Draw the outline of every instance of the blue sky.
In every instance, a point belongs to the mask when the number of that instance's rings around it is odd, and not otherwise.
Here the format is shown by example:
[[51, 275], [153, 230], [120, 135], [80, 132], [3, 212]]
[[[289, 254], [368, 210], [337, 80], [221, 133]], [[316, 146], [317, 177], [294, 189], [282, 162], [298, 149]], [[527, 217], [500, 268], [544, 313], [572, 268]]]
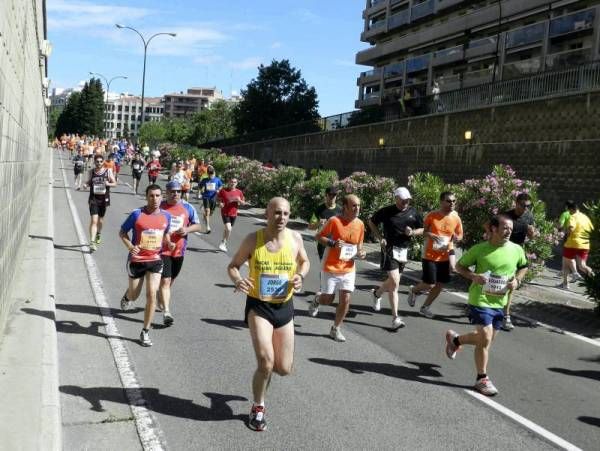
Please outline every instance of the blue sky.
[[47, 0], [49, 38], [53, 46], [49, 67], [51, 87], [72, 87], [89, 78], [88, 72], [100, 72], [108, 78], [123, 74], [129, 79], [112, 81], [111, 92], [141, 93], [143, 46], [141, 39], [133, 31], [117, 29], [113, 24], [118, 23], [136, 28], [148, 37], [157, 32], [176, 32], [178, 37], [158, 36], [149, 44], [146, 75], [146, 96], [159, 96], [166, 93], [182, 91], [195, 86], [215, 86], [228, 96], [231, 91], [239, 91], [256, 75], [259, 63], [269, 64], [273, 59], [289, 59], [294, 67], [300, 69], [305, 80], [317, 90], [322, 116], [353, 110], [357, 93], [356, 78], [364, 67], [353, 64], [356, 52], [369, 46], [361, 41], [363, 0], [256, 0], [252, 1], [132, 0]]

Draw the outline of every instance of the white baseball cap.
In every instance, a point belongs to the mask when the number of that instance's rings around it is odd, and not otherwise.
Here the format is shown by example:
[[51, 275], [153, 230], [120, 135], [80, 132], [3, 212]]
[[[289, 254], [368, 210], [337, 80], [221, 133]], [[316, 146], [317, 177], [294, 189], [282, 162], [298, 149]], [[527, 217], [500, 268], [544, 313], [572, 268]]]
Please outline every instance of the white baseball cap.
[[395, 197], [399, 197], [402, 200], [412, 199], [411, 195], [407, 188], [403, 187], [398, 187], [393, 193]]

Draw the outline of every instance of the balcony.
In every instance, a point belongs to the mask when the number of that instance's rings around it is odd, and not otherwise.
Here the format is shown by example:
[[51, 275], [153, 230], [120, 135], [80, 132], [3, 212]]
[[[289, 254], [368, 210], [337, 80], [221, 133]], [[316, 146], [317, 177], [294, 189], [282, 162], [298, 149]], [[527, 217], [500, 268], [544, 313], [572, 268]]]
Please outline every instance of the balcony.
[[464, 2], [466, 0], [437, 0], [437, 6], [436, 11], [440, 11], [451, 7]]
[[404, 66], [405, 66], [404, 62], [399, 62], [401, 63], [397, 63], [389, 65], [384, 67], [384, 79], [396, 77], [405, 75], [404, 74]]
[[455, 62], [460, 61], [464, 59], [464, 47], [461, 45], [454, 47], [437, 51], [433, 53], [432, 67], [438, 66]]
[[441, 76], [435, 79], [435, 82], [437, 82], [441, 92], [451, 91], [461, 88], [461, 77], [458, 73], [457, 75]]
[[465, 51], [465, 58], [470, 59], [490, 54], [495, 54], [497, 47], [497, 37], [493, 36], [475, 40], [468, 43], [468, 47]]
[[549, 36], [554, 37], [593, 28], [595, 17], [595, 9], [590, 9], [588, 10], [580, 11], [576, 13], [564, 16], [551, 20], [550, 23]]
[[381, 97], [380, 92], [373, 92], [364, 95], [363, 99], [360, 99], [355, 102], [355, 107], [358, 108], [363, 108], [368, 106], [379, 105], [381, 104]]
[[388, 20], [388, 30], [392, 30], [401, 26], [409, 23], [409, 18], [410, 12], [408, 8], [402, 11], [391, 16]]
[[565, 69], [574, 66], [586, 63], [591, 61], [591, 47], [566, 51], [548, 55], [546, 58], [546, 68], [554, 70], [557, 69]]
[[487, 68], [479, 71], [467, 72], [463, 74], [463, 83], [462, 87], [464, 88], [478, 85], [491, 82], [492, 80], [493, 68]]
[[541, 43], [545, 36], [546, 22], [541, 22], [508, 32], [506, 35], [506, 48], [508, 49], [533, 44], [538, 42]]
[[435, 8], [435, 0], [427, 0], [412, 7], [411, 14], [411, 22], [427, 16], [434, 14]]
[[412, 73], [428, 69], [431, 58], [431, 54], [427, 54], [422, 56], [417, 57], [406, 60], [406, 73]]
[[378, 80], [381, 76], [383, 69], [381, 68], [375, 68], [369, 71], [361, 72], [357, 82], [358, 85]]
[[502, 77], [503, 80], [511, 79], [533, 74], [539, 72], [542, 62], [541, 57], [538, 57], [530, 59], [504, 64], [503, 68]]

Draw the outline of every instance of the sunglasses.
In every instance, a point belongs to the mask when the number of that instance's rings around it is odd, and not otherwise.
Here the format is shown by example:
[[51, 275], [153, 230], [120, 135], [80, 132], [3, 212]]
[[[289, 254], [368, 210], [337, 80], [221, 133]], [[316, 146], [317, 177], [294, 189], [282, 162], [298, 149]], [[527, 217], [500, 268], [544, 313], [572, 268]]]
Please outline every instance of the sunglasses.
[[171, 190], [168, 192], [173, 193], [180, 193], [183, 191], [181, 190]]
[[451, 203], [456, 203], [456, 199], [445, 199], [446, 202]]

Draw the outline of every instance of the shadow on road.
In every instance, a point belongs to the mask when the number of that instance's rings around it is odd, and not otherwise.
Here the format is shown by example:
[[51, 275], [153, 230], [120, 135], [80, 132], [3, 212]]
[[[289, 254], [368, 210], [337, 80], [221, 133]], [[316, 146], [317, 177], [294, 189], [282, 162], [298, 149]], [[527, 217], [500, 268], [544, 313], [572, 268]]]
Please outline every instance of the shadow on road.
[[592, 370], [574, 370], [562, 368], [551, 367], [547, 369], [553, 372], [571, 376], [587, 378], [598, 381], [600, 381], [600, 371]]
[[337, 367], [345, 369], [354, 374], [377, 373], [386, 376], [428, 384], [450, 387], [468, 389], [473, 388], [470, 386], [460, 385], [437, 380], [425, 379], [431, 377], [439, 378], [443, 376], [437, 369], [440, 365], [420, 362], [406, 362], [418, 368], [413, 368], [405, 366], [386, 363], [365, 362], [319, 358], [310, 358], [309, 361], [319, 364]]
[[[209, 400], [209, 406], [198, 405], [192, 399], [184, 399], [160, 393], [160, 389], [152, 388], [142, 388], [141, 391], [147, 408], [155, 412], [176, 417], [185, 418], [200, 421], [221, 421], [238, 420], [246, 422], [248, 416], [243, 414], [235, 415], [227, 402], [236, 401], [249, 401], [245, 397], [234, 395], [229, 395], [207, 392], [203, 393]], [[93, 387], [87, 388], [71, 385], [64, 385], [58, 389], [63, 393], [81, 397], [90, 403], [92, 411], [104, 411], [101, 401], [106, 401], [127, 404], [126, 399], [123, 395], [124, 391], [127, 399], [138, 399], [138, 389], [125, 389], [113, 387]]]
[[577, 419], [582, 422], [593, 426], [600, 427], [600, 418], [585, 416], [581, 416], [577, 418]]
[[243, 330], [248, 328], [243, 320], [219, 319], [203, 318], [201, 320], [209, 324], [228, 328], [234, 330]]

